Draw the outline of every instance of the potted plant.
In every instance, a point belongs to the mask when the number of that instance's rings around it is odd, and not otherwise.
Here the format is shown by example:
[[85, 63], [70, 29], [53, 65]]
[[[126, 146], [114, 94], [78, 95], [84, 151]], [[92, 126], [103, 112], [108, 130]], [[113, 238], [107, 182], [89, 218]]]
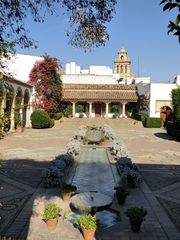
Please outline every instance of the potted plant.
[[106, 146], [107, 144], [105, 136], [102, 136], [100, 140], [100, 145], [102, 146]]
[[72, 195], [75, 194], [75, 193], [77, 189], [77, 187], [73, 185], [69, 184], [63, 184], [61, 188], [60, 189], [61, 194], [63, 201], [68, 202], [69, 202]]
[[58, 204], [52, 203], [46, 203], [45, 206], [44, 210], [43, 219], [46, 223], [49, 230], [51, 231], [55, 229], [58, 222], [58, 218], [61, 210], [61, 208], [56, 205]]
[[134, 165], [131, 166], [133, 167], [125, 167], [124, 171], [123, 172], [123, 176], [122, 176], [124, 179], [124, 175], [126, 177], [128, 186], [131, 188], [133, 188], [137, 187], [140, 182], [142, 181], [142, 177], [139, 172], [136, 166]]
[[89, 214], [87, 215], [82, 215], [77, 218], [77, 222], [81, 228], [83, 233], [83, 235], [85, 240], [93, 240], [95, 233], [98, 223], [98, 218], [97, 220], [96, 215], [93, 215]]
[[134, 232], [139, 232], [141, 227], [141, 225], [147, 213], [147, 210], [145, 208], [141, 207], [131, 207], [130, 209], [129, 207], [125, 213], [126, 215], [129, 219], [131, 226], [131, 230]]
[[88, 145], [88, 138], [85, 136], [83, 139], [83, 143], [84, 145]]
[[17, 131], [18, 133], [23, 131], [23, 129], [21, 119], [20, 113], [17, 111], [16, 110], [14, 118], [15, 124], [16, 133]]
[[115, 194], [117, 198], [118, 202], [120, 205], [125, 203], [125, 200], [128, 193], [125, 188], [124, 188], [121, 186], [120, 185], [117, 189]]

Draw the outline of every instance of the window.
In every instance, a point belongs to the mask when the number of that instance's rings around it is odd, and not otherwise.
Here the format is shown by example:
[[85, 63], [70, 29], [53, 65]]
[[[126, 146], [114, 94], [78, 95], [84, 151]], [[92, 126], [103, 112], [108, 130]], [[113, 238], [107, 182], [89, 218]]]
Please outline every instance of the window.
[[121, 66], [121, 73], [123, 73], [123, 66]]
[[117, 73], [119, 73], [119, 66], [117, 66]]

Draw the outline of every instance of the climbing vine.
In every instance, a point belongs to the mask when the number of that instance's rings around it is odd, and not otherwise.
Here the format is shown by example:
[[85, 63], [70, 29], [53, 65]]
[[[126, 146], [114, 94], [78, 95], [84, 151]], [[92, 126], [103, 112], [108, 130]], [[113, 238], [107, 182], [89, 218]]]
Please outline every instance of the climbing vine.
[[60, 74], [58, 72], [61, 68], [61, 66], [56, 58], [52, 57], [46, 55], [42, 57], [45, 58], [41, 61], [37, 61], [31, 71], [29, 77], [29, 83], [32, 84], [35, 88], [35, 99], [36, 99], [33, 103], [34, 109], [41, 108], [48, 112], [50, 116], [52, 116], [56, 113], [60, 111], [61, 101], [61, 93], [62, 83], [60, 78]]

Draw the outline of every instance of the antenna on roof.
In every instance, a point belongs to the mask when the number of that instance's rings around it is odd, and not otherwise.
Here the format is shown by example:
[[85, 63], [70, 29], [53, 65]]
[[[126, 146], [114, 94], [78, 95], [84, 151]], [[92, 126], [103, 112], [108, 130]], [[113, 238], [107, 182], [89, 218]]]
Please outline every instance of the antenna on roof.
[[140, 77], [140, 59], [138, 55], [138, 77]]

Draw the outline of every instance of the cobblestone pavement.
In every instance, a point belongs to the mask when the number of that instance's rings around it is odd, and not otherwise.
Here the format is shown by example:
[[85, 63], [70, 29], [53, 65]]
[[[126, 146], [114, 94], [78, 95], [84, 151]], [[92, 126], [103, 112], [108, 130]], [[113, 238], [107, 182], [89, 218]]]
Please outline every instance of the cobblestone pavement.
[[[97, 233], [97, 239], [110, 240], [134, 240], [141, 239], [152, 240], [156, 239], [163, 240], [167, 239], [174, 240], [180, 240], [180, 143], [173, 140], [167, 136], [164, 129], [146, 129], [142, 127], [141, 123], [128, 119], [114, 119], [110, 120], [104, 119], [62, 119], [61, 123], [57, 122], [55, 128], [40, 130], [26, 129], [23, 133], [17, 134], [18, 133], [11, 134], [0, 141], [0, 156], [4, 161], [4, 165], [0, 170], [0, 202], [2, 206], [0, 209], [0, 234], [8, 236], [16, 236], [17, 239], [26, 239], [31, 228], [30, 217], [32, 214], [32, 208], [35, 198], [42, 190], [40, 186], [42, 169], [46, 168], [51, 160], [58, 154], [65, 153], [66, 149], [66, 144], [80, 125], [88, 125], [92, 124], [101, 125], [105, 123], [111, 125], [115, 132], [124, 142], [133, 161], [138, 165], [145, 180], [140, 189], [135, 189], [131, 191], [124, 206], [119, 207], [114, 200], [112, 208], [120, 210], [122, 221]], [[128, 220], [123, 214], [127, 207], [136, 205], [144, 205], [148, 210], [148, 214], [146, 219], [139, 234], [135, 234], [130, 231]], [[60, 236], [61, 240], [82, 239], [81, 234], [70, 225], [60, 222], [60, 235], [56, 236], [45, 234], [43, 238], [40, 233], [45, 231], [42, 225], [37, 225], [37, 231], [31, 231], [31, 240], [48, 239], [56, 239]]]

